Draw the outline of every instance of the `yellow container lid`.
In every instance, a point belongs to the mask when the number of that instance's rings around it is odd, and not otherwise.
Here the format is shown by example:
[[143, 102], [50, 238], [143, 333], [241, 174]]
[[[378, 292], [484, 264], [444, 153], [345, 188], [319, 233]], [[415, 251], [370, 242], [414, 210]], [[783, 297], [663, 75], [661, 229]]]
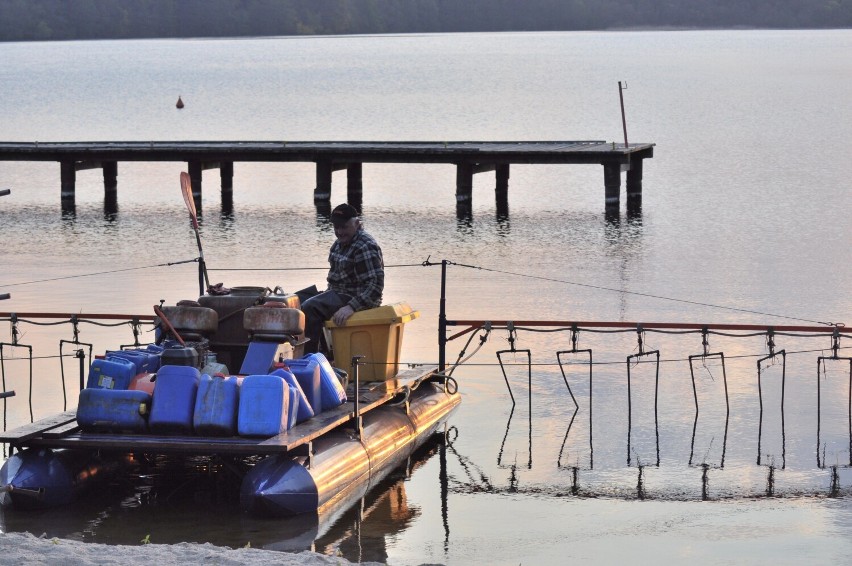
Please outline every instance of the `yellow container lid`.
[[[392, 303], [394, 304], [383, 305], [379, 307], [355, 312], [346, 322], [344, 328], [355, 326], [380, 325], [387, 325], [401, 323], [406, 323], [419, 317], [420, 313], [414, 310], [405, 302]], [[340, 328], [330, 320], [326, 322], [326, 328]]]

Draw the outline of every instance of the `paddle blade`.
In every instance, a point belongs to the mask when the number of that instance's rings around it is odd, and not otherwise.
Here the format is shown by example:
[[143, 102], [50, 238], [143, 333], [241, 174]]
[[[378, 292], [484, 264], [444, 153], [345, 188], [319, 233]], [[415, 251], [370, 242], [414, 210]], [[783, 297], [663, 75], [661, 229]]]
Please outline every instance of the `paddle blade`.
[[189, 174], [186, 172], [180, 172], [180, 180], [183, 197], [191, 217], [192, 222], [195, 229], [199, 227], [197, 219], [197, 215], [194, 198], [192, 193], [191, 180]]

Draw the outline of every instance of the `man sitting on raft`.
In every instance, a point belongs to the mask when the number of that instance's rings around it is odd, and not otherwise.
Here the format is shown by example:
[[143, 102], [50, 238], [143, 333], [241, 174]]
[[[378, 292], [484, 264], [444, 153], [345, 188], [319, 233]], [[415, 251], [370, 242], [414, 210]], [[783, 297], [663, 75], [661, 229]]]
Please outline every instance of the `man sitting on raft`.
[[328, 287], [326, 291], [315, 295], [304, 301], [301, 308], [305, 315], [305, 335], [309, 340], [305, 345], [305, 353], [319, 352], [319, 345], [325, 321], [331, 319], [337, 326], [343, 326], [354, 312], [380, 306], [384, 283], [384, 269], [381, 249], [373, 237], [363, 230], [358, 211], [351, 205], [345, 203], [336, 207], [331, 214], [336, 240], [331, 247], [328, 259], [330, 266], [327, 278]]

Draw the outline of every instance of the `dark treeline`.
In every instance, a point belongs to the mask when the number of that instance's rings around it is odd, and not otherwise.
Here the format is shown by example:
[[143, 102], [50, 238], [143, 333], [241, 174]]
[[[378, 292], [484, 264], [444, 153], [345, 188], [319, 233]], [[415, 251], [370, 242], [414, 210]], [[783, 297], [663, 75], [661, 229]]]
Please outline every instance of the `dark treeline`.
[[179, 38], [196, 37], [484, 31], [539, 31], [629, 28], [852, 28], [852, 0], [0, 0], [0, 41], [175, 37]]

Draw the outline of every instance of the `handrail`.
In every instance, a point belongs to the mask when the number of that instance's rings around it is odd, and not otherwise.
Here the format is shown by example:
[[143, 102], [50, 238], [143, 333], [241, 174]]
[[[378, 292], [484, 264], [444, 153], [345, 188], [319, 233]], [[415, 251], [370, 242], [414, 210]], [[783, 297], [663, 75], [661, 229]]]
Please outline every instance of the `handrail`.
[[[493, 329], [497, 328], [544, 327], [562, 328], [574, 330], [585, 329], [617, 329], [634, 330], [638, 328], [645, 330], [656, 330], [716, 331], [773, 332], [777, 333], [794, 332], [821, 334], [833, 334], [837, 336], [852, 337], [852, 329], [845, 330], [845, 326], [838, 324], [827, 326], [781, 325], [730, 324], [724, 323], [712, 324], [655, 322], [649, 323], [610, 321], [534, 320], [444, 320], [443, 325], [444, 332], [439, 334], [439, 347], [443, 350], [445, 344], [488, 325]], [[446, 329], [451, 326], [466, 326], [467, 328], [446, 337]]]
[[78, 321], [83, 318], [87, 319], [104, 320], [127, 320], [154, 321], [155, 315], [123, 314], [97, 313], [57, 313], [17, 312], [0, 312], [0, 318], [10, 318], [14, 316], [18, 318], [60, 319], [67, 318], [76, 317]]

